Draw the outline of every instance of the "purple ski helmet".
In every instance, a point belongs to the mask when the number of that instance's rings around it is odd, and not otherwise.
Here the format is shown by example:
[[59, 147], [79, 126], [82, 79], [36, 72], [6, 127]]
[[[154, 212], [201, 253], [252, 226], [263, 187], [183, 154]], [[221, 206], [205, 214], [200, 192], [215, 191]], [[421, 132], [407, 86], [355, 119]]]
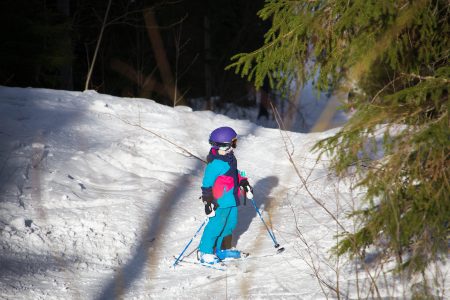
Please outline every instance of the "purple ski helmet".
[[236, 147], [237, 137], [237, 133], [230, 127], [219, 127], [211, 132], [209, 140], [209, 142], [213, 147], [217, 148], [231, 146], [234, 148]]

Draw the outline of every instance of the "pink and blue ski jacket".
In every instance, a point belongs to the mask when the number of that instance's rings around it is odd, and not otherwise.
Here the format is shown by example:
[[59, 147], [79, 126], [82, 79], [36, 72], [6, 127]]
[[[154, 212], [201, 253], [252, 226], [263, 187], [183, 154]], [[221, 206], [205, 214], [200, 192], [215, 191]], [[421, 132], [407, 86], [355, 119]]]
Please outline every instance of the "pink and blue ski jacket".
[[224, 155], [219, 155], [216, 149], [212, 148], [207, 158], [208, 163], [204, 175], [202, 185], [202, 192], [203, 196], [208, 196], [212, 195], [217, 202], [220, 208], [226, 208], [240, 205], [240, 196], [239, 181], [245, 178], [241, 176], [237, 168], [237, 161], [232, 151]]

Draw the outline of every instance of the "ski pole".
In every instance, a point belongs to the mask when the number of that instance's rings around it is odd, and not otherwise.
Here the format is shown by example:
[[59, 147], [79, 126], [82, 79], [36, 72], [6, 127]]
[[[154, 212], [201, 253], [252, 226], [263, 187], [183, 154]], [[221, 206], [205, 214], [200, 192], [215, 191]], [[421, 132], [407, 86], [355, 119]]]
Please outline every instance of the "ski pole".
[[187, 249], [198, 234], [207, 222], [208, 222], [209, 218], [208, 216], [202, 223], [194, 235], [190, 240], [182, 251], [176, 259], [173, 265], [174, 268], [178, 263], [180, 260], [180, 259], [184, 253]]
[[257, 207], [255, 202], [253, 198], [253, 194], [250, 192], [247, 193], [255, 209], [261, 220], [265, 226], [274, 244], [274, 247], [277, 248], [277, 252], [280, 253], [284, 251], [285, 250], [284, 247], [279, 248], [280, 246], [275, 237], [273, 233], [269, 228], [263, 218], [258, 208]]

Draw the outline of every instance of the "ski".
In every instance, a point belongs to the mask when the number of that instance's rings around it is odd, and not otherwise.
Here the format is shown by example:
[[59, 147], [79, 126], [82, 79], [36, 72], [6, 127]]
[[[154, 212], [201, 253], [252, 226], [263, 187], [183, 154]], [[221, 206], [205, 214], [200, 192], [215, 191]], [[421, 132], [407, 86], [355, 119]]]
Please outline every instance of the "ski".
[[240, 254], [242, 255], [241, 258], [227, 259], [220, 261], [222, 262], [226, 265], [230, 265], [234, 262], [238, 263], [239, 262], [251, 261], [256, 260], [262, 259], [279, 255], [279, 253], [268, 254], [258, 255], [250, 255], [250, 253], [244, 252], [243, 252]]
[[[278, 254], [270, 254], [254, 256], [250, 255], [250, 253], [246, 252], [241, 252], [241, 257], [239, 258], [226, 258], [222, 260], [218, 263], [214, 264], [201, 263], [200, 261], [192, 259], [188, 259], [185, 257], [179, 259], [177, 265], [182, 267], [183, 263], [187, 263], [185, 264], [199, 265], [208, 268], [221, 271], [226, 271], [228, 267], [230, 267], [236, 263], [243, 262], [249, 260], [255, 260], [274, 256]], [[176, 259], [175, 255], [173, 257]]]
[[246, 252], [240, 252], [240, 257], [233, 258], [235, 257], [225, 258], [220, 261], [227, 263], [225, 262], [237, 261], [244, 260], [250, 256], [250, 253]]
[[212, 269], [222, 271], [226, 271], [226, 265], [222, 262], [220, 262], [216, 264], [212, 264], [202, 263], [198, 261], [191, 260], [187, 260], [184, 258], [182, 258], [178, 263], [177, 265], [180, 266], [184, 263], [195, 265], [198, 265]]
[[241, 257], [239, 258], [231, 258], [222, 260], [218, 263], [214, 264], [201, 263], [200, 261], [187, 259], [184, 257], [179, 260], [178, 265], [185, 263], [189, 264], [200, 265], [209, 268], [217, 270], [224, 271], [226, 270], [227, 264], [240, 261], [245, 260], [250, 254], [246, 252], [241, 252]]

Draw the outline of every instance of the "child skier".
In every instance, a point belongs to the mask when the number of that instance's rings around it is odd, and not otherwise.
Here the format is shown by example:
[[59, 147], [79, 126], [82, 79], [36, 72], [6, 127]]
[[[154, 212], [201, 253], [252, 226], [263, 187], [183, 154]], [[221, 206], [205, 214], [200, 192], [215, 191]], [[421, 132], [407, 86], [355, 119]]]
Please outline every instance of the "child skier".
[[207, 158], [207, 165], [204, 175], [202, 185], [202, 199], [205, 206], [205, 212], [209, 217], [209, 221], [204, 230], [199, 247], [199, 260], [203, 263], [213, 264], [228, 257], [235, 258], [240, 258], [240, 252], [236, 250], [221, 250], [224, 237], [230, 235], [236, 226], [238, 217], [238, 207], [240, 204], [240, 187], [246, 191], [251, 190], [247, 178], [243, 177], [237, 168], [237, 161], [233, 152], [237, 145], [237, 134], [231, 127], [221, 127], [214, 130], [210, 135], [209, 142], [212, 146]]

